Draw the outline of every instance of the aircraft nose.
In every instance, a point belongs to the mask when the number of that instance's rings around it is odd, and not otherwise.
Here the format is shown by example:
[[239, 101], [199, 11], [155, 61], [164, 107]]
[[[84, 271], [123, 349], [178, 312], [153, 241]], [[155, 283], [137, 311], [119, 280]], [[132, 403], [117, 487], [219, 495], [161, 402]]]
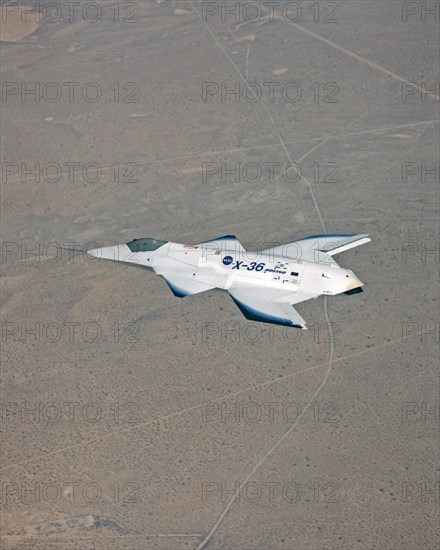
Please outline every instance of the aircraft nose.
[[114, 246], [98, 248], [89, 250], [87, 252], [90, 256], [102, 259], [107, 259], [117, 261], [123, 261], [124, 256], [123, 254], [125, 245], [114, 245]]
[[87, 251], [87, 254], [93, 257], [99, 257], [99, 250], [101, 249], [92, 249]]
[[116, 245], [88, 250], [87, 254], [95, 258], [111, 260], [119, 262], [131, 263], [138, 264], [140, 263], [139, 255], [132, 252], [127, 244], [119, 244], [121, 245]]

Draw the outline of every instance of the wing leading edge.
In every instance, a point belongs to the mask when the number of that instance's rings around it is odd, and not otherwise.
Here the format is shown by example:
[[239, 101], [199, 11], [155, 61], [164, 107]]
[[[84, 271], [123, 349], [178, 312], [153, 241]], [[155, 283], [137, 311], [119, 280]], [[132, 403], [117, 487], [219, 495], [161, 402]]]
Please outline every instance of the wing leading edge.
[[227, 235], [215, 238], [211, 240], [202, 242], [195, 245], [204, 249], [209, 253], [215, 253], [229, 251], [234, 252], [238, 254], [245, 253], [245, 249], [235, 235]]
[[310, 236], [288, 243], [264, 250], [263, 254], [282, 257], [288, 260], [325, 261], [335, 261], [330, 258], [336, 254], [361, 245], [371, 241], [368, 234], [346, 235], [331, 235], [316, 235]]

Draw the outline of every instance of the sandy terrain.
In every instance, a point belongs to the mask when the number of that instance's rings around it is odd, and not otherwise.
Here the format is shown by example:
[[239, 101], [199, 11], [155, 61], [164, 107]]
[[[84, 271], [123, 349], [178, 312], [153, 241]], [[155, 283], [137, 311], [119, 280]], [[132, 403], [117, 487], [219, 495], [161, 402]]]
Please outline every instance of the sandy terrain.
[[[141, 3], [98, 3], [102, 11], [53, 11], [22, 25], [16, 17], [3, 24], [2, 48], [2, 280], [1, 509], [2, 549], [177, 550], [203, 548], [221, 550], [438, 549], [439, 525], [438, 221], [439, 51], [438, 23], [416, 3], [363, 1], [325, 3], [297, 2], [302, 12], [265, 11], [252, 22], [250, 13], [222, 17], [220, 3], [147, 0]], [[297, 307], [310, 329], [300, 332], [246, 321], [227, 294], [213, 291], [183, 300], [174, 297], [162, 279], [147, 271], [56, 249], [57, 245], [82, 250], [144, 236], [190, 244], [233, 233], [250, 249], [320, 233], [369, 233], [373, 242], [337, 257], [342, 266], [352, 269], [366, 285], [362, 294], [313, 300]], [[302, 177], [294, 178], [284, 167], [298, 162]], [[263, 94], [256, 101], [247, 84]]]
[[8, 5], [0, 5], [0, 14], [1, 18], [0, 23], [0, 41], [9, 42], [16, 42], [26, 37], [31, 34], [36, 30], [38, 25], [35, 17], [26, 16], [23, 4], [16, 3], [16, 6], [12, 3], [8, 3]]

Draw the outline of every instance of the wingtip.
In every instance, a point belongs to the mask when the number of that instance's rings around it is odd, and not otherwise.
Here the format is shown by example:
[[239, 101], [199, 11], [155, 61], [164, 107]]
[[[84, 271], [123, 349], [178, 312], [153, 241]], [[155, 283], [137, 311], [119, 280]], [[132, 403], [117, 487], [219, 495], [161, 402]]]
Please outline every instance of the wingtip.
[[292, 323], [292, 327], [299, 329], [306, 330], [307, 330], [307, 326], [305, 325], [303, 325]]

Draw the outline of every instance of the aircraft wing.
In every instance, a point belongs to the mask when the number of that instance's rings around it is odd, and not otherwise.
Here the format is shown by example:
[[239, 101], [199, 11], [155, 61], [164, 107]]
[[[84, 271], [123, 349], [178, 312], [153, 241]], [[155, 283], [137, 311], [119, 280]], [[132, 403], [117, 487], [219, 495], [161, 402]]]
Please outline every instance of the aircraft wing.
[[233, 288], [228, 289], [229, 294], [247, 319], [255, 321], [291, 326], [297, 328], [306, 329], [306, 322], [293, 307], [293, 305], [312, 298], [313, 296], [290, 292], [286, 293], [284, 289], [273, 289], [245, 286], [240, 285]]
[[175, 296], [182, 298], [210, 290], [216, 287], [200, 281], [191, 280], [191, 276], [184, 273], [177, 273], [166, 276], [162, 274], [161, 275]]
[[347, 235], [339, 235], [332, 234], [328, 235], [315, 235], [307, 237], [268, 249], [261, 252], [272, 257], [276, 256], [295, 261], [300, 260], [321, 262], [334, 262], [331, 257], [336, 254], [371, 241], [367, 234]]

